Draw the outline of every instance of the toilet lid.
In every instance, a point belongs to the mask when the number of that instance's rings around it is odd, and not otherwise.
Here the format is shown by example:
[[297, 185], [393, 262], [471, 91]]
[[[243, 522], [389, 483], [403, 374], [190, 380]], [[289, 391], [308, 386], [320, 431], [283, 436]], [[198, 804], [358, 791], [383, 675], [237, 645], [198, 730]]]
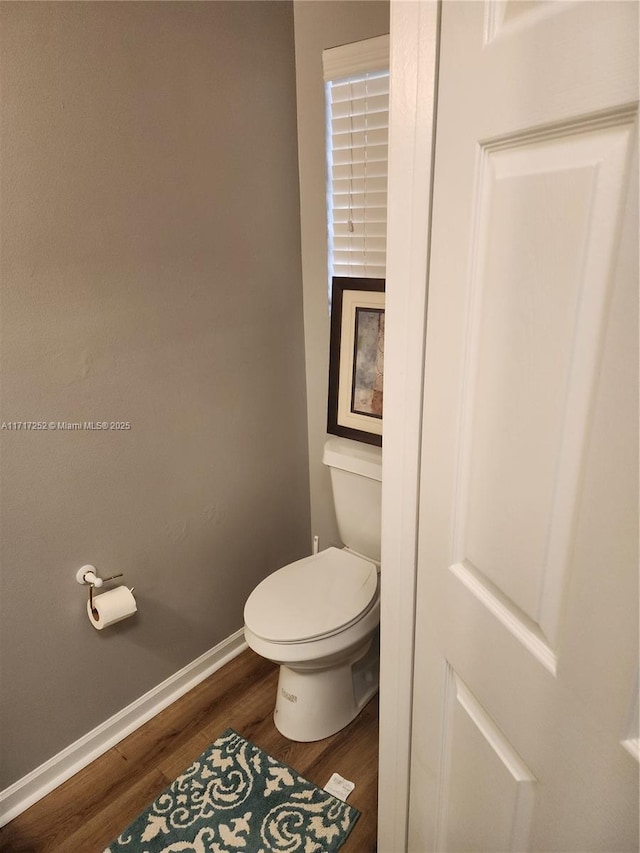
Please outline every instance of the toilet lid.
[[255, 634], [268, 641], [284, 643], [300, 642], [333, 634], [359, 618], [374, 602], [377, 589], [377, 571], [374, 563], [341, 549], [330, 548], [286, 566], [269, 576], [256, 587], [247, 600], [244, 612], [245, 625]]

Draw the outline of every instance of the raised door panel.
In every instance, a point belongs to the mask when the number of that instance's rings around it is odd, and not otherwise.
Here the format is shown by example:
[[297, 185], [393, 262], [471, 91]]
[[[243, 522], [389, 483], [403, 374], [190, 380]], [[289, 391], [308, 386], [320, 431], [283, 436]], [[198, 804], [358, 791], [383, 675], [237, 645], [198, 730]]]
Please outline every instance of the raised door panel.
[[589, 421], [621, 217], [629, 176], [629, 155], [635, 112], [624, 109], [617, 113], [484, 144], [479, 160], [468, 323], [468, 345], [465, 373], [453, 571], [485, 603], [489, 604], [553, 673], [556, 669], [561, 610], [568, 573], [580, 475]]
[[446, 674], [445, 703], [440, 783], [441, 797], [437, 824], [436, 849], [445, 853], [472, 853], [476, 851], [525, 853], [529, 847], [535, 800], [536, 780], [532, 773], [467, 686], [449, 665]]
[[485, 3], [485, 45], [498, 37], [507, 37], [521, 28], [528, 27], [550, 14], [556, 14], [567, 5], [560, 0], [497, 0], [491, 3]]

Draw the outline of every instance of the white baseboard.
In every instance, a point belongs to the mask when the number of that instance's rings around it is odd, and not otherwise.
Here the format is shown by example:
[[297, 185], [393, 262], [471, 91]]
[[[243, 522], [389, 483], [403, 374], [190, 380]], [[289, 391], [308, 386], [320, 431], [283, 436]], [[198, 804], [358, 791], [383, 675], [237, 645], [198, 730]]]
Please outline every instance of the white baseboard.
[[3, 826], [119, 742], [210, 675], [235, 657], [247, 647], [242, 628], [233, 634], [82, 737], [0, 793], [0, 826]]

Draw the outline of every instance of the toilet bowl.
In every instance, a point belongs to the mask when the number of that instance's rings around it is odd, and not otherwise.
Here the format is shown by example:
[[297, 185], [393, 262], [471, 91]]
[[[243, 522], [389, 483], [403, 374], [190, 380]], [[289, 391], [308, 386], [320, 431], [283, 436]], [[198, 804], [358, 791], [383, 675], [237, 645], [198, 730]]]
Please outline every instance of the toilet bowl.
[[[330, 736], [350, 723], [378, 689], [380, 591], [379, 586], [380, 448], [364, 447], [343, 439], [330, 439], [325, 448], [324, 462], [331, 466], [334, 497], [337, 484], [343, 500], [336, 507], [340, 532], [346, 548], [331, 547], [279, 569], [262, 581], [249, 596], [244, 609], [244, 632], [247, 643], [255, 652], [279, 665], [280, 670], [274, 714], [275, 725], [284, 736], [296, 741], [314, 741]], [[366, 547], [370, 557], [349, 547], [351, 542]], [[345, 528], [339, 522], [349, 515]], [[364, 484], [364, 501], [359, 484]]]
[[340, 730], [354, 719], [378, 688], [378, 657], [379, 593], [378, 572], [375, 564], [346, 550], [330, 548], [284, 567], [265, 579], [251, 594], [245, 606], [245, 637], [249, 646], [260, 655], [281, 665], [273, 720], [280, 732], [292, 740], [301, 741], [319, 740]]

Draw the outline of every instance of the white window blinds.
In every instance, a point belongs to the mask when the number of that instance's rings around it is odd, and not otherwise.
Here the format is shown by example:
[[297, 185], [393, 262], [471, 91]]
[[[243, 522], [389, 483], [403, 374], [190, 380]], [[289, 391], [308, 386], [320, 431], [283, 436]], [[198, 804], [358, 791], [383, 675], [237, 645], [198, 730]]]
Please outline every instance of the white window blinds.
[[329, 127], [328, 132], [329, 185], [328, 192], [329, 259], [330, 275], [384, 279], [386, 268], [387, 154], [388, 144], [389, 75], [388, 70], [388, 35], [324, 52]]

